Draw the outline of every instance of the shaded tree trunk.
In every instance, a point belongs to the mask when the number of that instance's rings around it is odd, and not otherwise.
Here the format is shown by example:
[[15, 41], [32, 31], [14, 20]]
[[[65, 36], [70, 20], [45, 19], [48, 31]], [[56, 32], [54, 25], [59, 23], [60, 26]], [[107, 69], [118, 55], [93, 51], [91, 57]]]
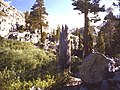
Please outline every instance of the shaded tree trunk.
[[42, 31], [43, 33], [42, 26], [43, 25], [40, 25], [41, 29], [40, 28], [41, 38], [41, 43], [43, 43], [43, 36]]
[[[88, 28], [89, 26], [88, 12], [92, 13], [92, 11], [95, 15], [95, 13], [101, 11], [101, 12], [105, 11], [104, 7], [105, 9], [104, 4], [101, 8], [99, 5], [100, 0], [71, 0], [73, 1], [72, 5], [77, 7], [74, 8], [74, 10], [78, 10], [82, 12], [80, 13], [84, 13], [84, 19], [85, 17], [84, 21], [85, 19], [84, 28], [84, 32], [83, 39], [84, 37], [83, 43], [84, 41], [84, 47], [83, 58], [84, 58], [90, 54], [91, 52], [91, 47], [89, 43], [88, 44], [89, 40], [89, 36], [90, 36]], [[95, 20], [95, 22], [97, 21], [99, 20]]]
[[83, 41], [84, 47], [83, 54], [83, 58], [84, 58], [89, 55], [90, 52], [88, 48], [89, 48], [88, 45], [88, 36], [89, 28], [88, 30], [89, 24], [88, 13], [87, 9], [84, 14], [84, 21], [85, 19], [84, 26], [84, 30]]

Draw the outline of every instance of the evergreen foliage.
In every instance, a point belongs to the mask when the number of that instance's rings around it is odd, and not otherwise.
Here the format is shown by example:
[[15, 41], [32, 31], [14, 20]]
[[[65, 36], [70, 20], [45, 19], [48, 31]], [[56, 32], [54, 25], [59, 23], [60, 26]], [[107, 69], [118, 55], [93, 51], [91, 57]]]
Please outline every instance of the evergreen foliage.
[[50, 53], [47, 53], [43, 50], [36, 48], [35, 47], [32, 43], [16, 41], [12, 40], [7, 40], [0, 37], [0, 74], [0, 90], [28, 90], [33, 86], [39, 87], [44, 90], [52, 90], [55, 88], [60, 89], [58, 88], [62, 88], [68, 81], [69, 77], [68, 73], [63, 75], [58, 73], [58, 62], [55, 55], [49, 52]]
[[99, 33], [98, 42], [97, 47], [98, 45], [98, 51], [107, 55], [111, 57], [114, 57], [118, 55], [116, 54], [120, 54], [119, 50], [120, 46], [119, 39], [120, 41], [119, 37], [120, 39], [120, 35], [118, 34], [120, 34], [119, 30], [120, 32], [119, 28], [120, 29], [119, 25], [120, 21], [120, 19], [115, 17], [111, 11], [108, 15], [107, 14], [105, 18], [106, 22], [105, 25], [102, 27], [100, 32]]
[[118, 56], [116, 55], [120, 54], [120, 19], [117, 19], [118, 25], [116, 26], [116, 30], [113, 36], [113, 39], [111, 43], [112, 43], [111, 46], [112, 49], [113, 47], [112, 51], [113, 49], [113, 56]]
[[30, 17], [30, 13], [31, 12], [27, 11], [23, 14], [25, 14], [25, 19], [26, 25], [25, 25], [27, 30], [30, 30], [30, 24], [31, 22]]
[[96, 48], [97, 46], [97, 51], [101, 53], [105, 54], [105, 46], [104, 33], [101, 31], [100, 31], [98, 36], [97, 43]]
[[89, 37], [89, 22], [88, 13], [92, 13], [92, 11], [95, 15], [97, 12], [104, 11], [105, 11], [104, 6], [104, 4], [101, 8], [99, 5], [100, 0], [71, 0], [73, 1], [72, 5], [75, 6], [74, 10], [78, 10], [82, 12], [80, 13], [84, 13], [84, 18], [85, 22], [84, 27], [84, 33], [83, 37], [84, 47], [84, 56], [83, 54], [84, 58], [88, 55], [90, 55], [88, 54], [92, 51], [89, 51], [89, 45], [88, 47]]
[[46, 17], [48, 14], [46, 11], [46, 9], [44, 5], [44, 0], [36, 0], [35, 4], [33, 5], [31, 9], [32, 11], [30, 13], [30, 17], [31, 23], [30, 22], [31, 26], [31, 27], [34, 31], [36, 29], [40, 29], [41, 31], [41, 42], [42, 40], [42, 36], [43, 38], [42, 34], [43, 30], [42, 31], [43, 27], [47, 27], [48, 26], [48, 22], [46, 21]]
[[60, 38], [60, 32], [61, 30], [59, 25], [58, 24], [55, 37], [58, 42]]

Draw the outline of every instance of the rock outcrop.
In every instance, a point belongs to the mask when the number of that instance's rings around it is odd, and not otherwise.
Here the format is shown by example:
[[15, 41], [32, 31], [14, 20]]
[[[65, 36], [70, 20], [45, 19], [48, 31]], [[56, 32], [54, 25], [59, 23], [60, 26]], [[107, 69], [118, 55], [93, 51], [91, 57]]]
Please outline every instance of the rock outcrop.
[[85, 58], [85, 61], [84, 59], [79, 69], [80, 71], [80, 77], [84, 83], [93, 84], [99, 83], [102, 82], [103, 79], [105, 74], [107, 71], [109, 61], [103, 54], [97, 53], [93, 53], [89, 55]]
[[25, 23], [25, 17], [24, 13], [18, 10], [14, 7], [10, 5], [2, 0], [0, 2], [0, 36], [4, 37], [5, 35], [9, 33], [9, 31], [12, 31], [16, 29], [16, 24], [21, 25], [23, 25], [24, 27]]

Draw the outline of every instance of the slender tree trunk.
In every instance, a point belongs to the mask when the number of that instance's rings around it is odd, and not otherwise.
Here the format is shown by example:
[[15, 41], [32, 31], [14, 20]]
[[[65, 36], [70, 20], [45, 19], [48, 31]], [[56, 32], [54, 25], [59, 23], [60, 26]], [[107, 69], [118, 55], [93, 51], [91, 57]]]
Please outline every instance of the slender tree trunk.
[[40, 32], [41, 34], [41, 43], [43, 43], [43, 35], [42, 31], [43, 33], [42, 29], [42, 25], [40, 26], [41, 28]]
[[89, 29], [88, 31], [89, 23], [88, 14], [88, 10], [86, 10], [84, 14], [84, 21], [85, 19], [84, 26], [84, 31], [83, 40], [84, 44], [83, 57], [84, 59], [88, 54], [89, 56], [89, 52], [88, 47], [89, 49], [88, 44], [88, 35]]

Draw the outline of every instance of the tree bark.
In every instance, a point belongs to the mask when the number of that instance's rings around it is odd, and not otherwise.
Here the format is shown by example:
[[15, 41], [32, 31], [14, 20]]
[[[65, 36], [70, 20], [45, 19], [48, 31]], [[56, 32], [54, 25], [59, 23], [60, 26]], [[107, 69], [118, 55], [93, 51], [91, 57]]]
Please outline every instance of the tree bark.
[[89, 55], [89, 52], [88, 47], [89, 49], [88, 44], [88, 36], [89, 28], [88, 30], [89, 24], [88, 13], [87, 9], [84, 14], [84, 21], [85, 19], [84, 26], [84, 30], [83, 39], [84, 47], [83, 54], [83, 58], [84, 58]]
[[40, 25], [41, 29], [40, 31], [41, 35], [41, 43], [43, 43], [43, 36], [42, 31], [43, 33], [42, 29], [42, 25]]

